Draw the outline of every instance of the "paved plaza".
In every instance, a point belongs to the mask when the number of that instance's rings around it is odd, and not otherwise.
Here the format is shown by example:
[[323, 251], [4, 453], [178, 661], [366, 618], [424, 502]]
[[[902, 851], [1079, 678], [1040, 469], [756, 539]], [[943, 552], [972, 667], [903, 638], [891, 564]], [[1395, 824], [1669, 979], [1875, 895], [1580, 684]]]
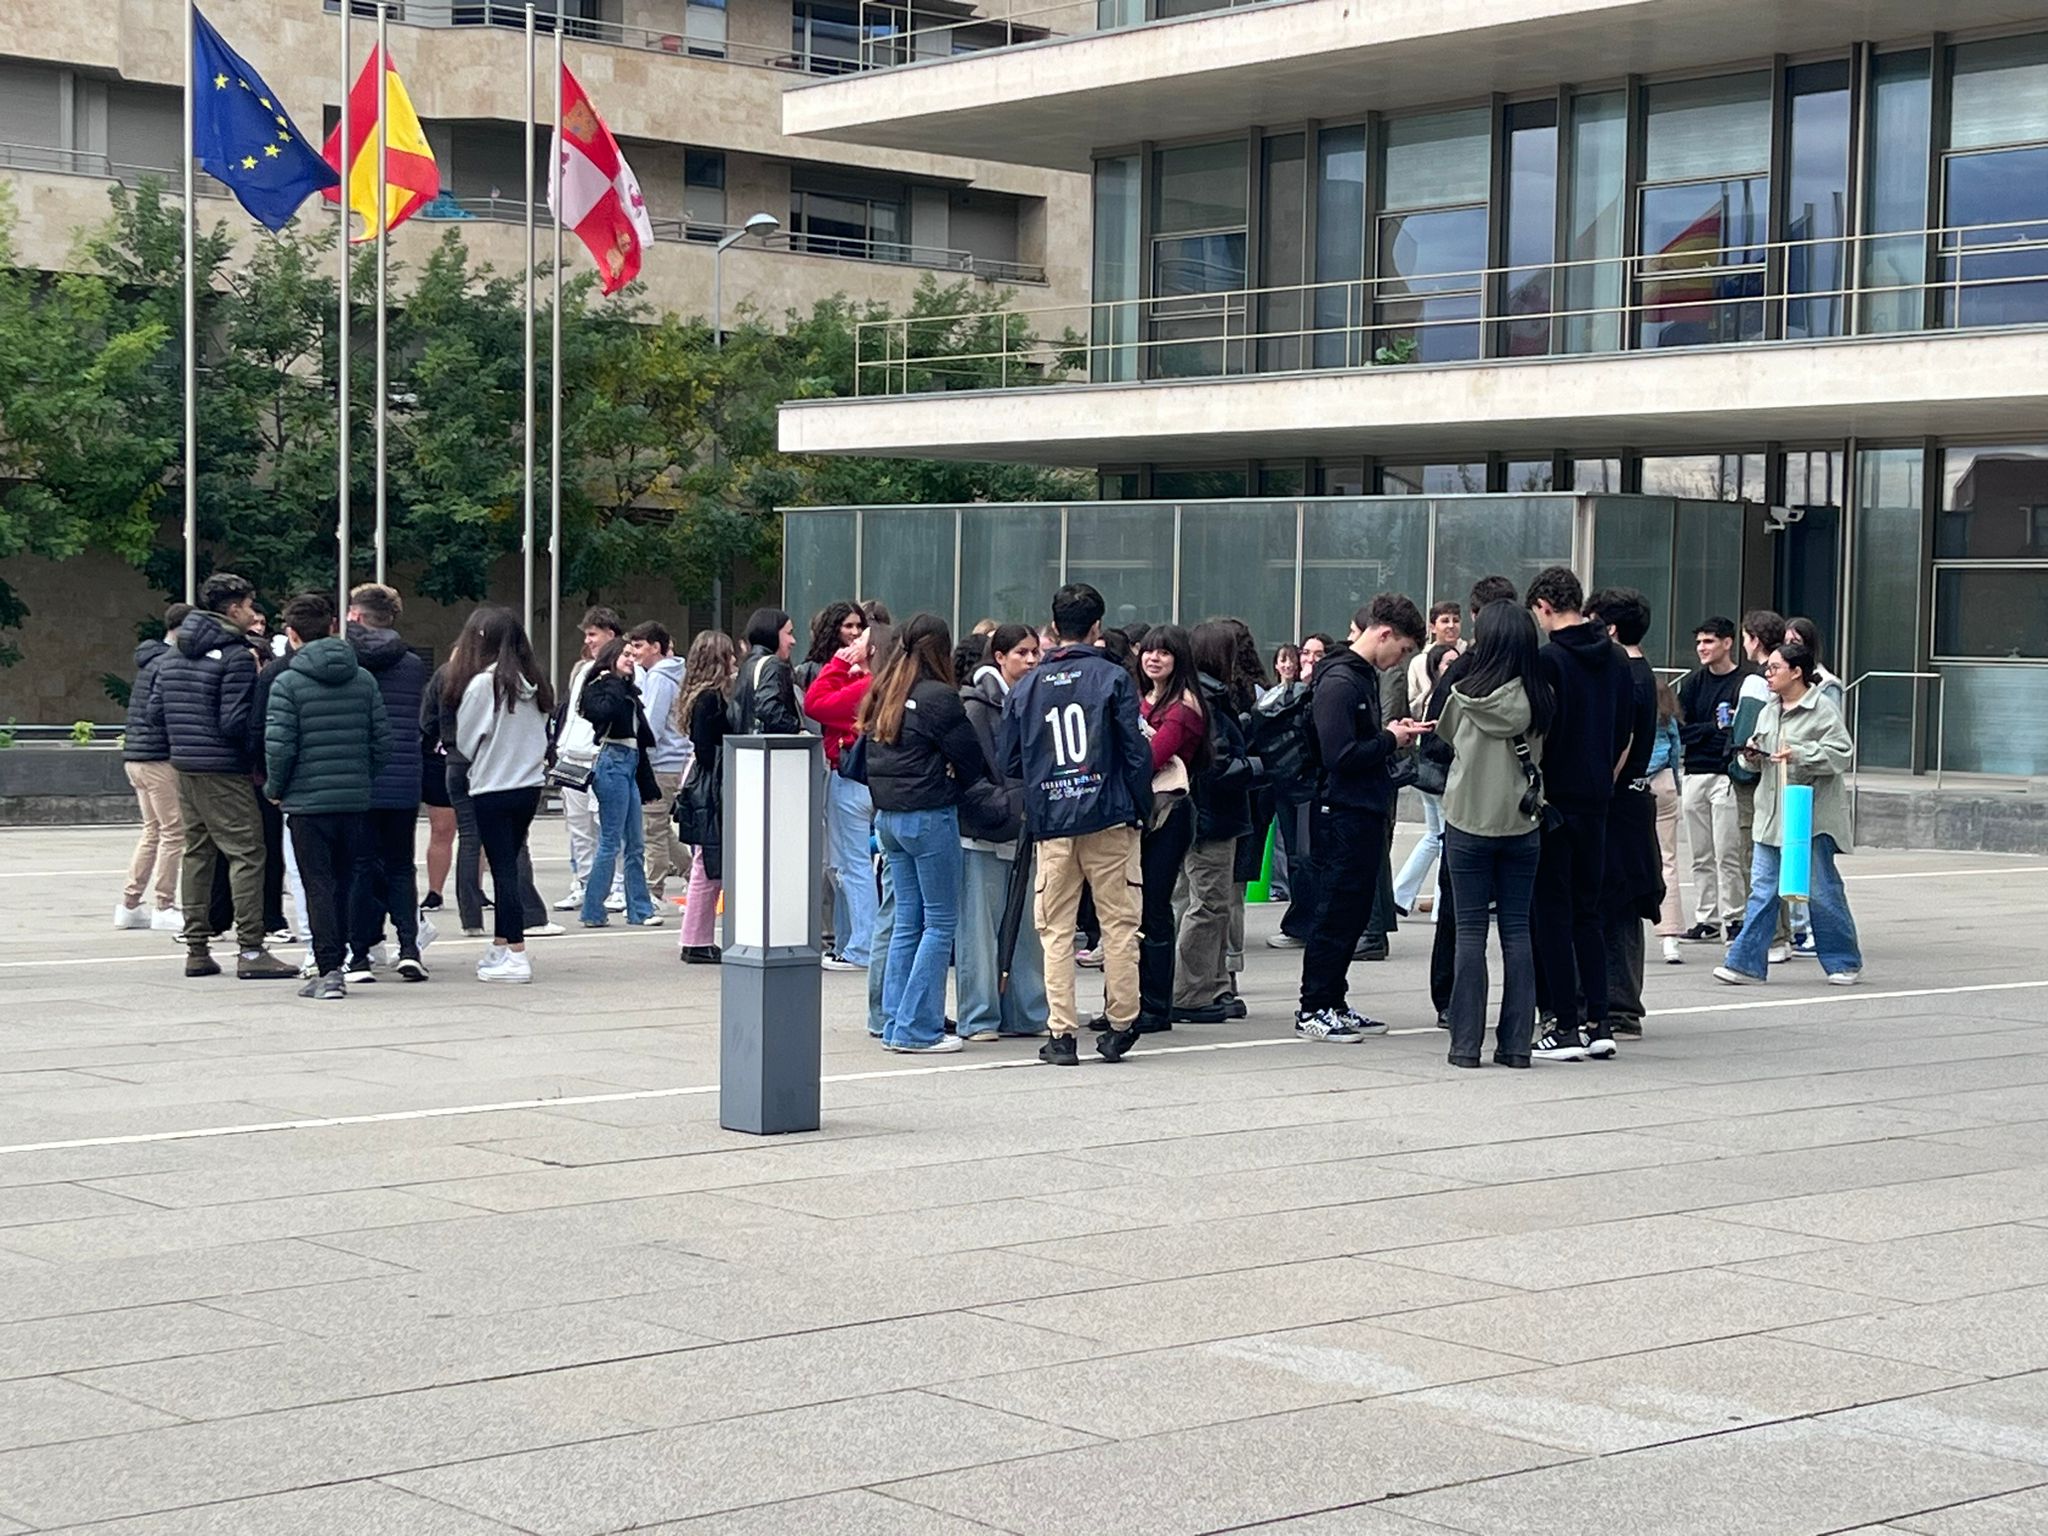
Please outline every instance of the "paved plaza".
[[[1862, 988], [1830, 989], [1801, 961], [1760, 989], [1719, 986], [1707, 948], [1652, 971], [1649, 1034], [1612, 1062], [1453, 1072], [1425, 1001], [1426, 924], [1396, 934], [1391, 963], [1353, 966], [1354, 996], [1398, 1031], [1353, 1048], [1299, 1043], [1288, 1030], [1297, 954], [1263, 948], [1278, 912], [1253, 909], [1248, 1022], [1148, 1038], [1125, 1064], [1055, 1071], [1014, 1041], [931, 1062], [884, 1054], [863, 1033], [861, 976], [826, 975], [824, 1130], [770, 1141], [717, 1128], [717, 973], [676, 964], [674, 926], [537, 939], [531, 988], [482, 988], [468, 975], [481, 945], [443, 931], [425, 987], [380, 982], [335, 1005], [300, 1001], [281, 985], [185, 980], [166, 936], [108, 928], [127, 830], [0, 832], [0, 1529], [153, 1536], [488, 1536], [654, 1530], [677, 1536], [1162, 1536], [1249, 1528], [1305, 1536], [1732, 1536], [1879, 1531], [1991, 1536], [2048, 1531], [2048, 861], [1972, 854], [1862, 854], [1846, 864], [1869, 963]], [[542, 886], [564, 884], [560, 823], [536, 829]]]

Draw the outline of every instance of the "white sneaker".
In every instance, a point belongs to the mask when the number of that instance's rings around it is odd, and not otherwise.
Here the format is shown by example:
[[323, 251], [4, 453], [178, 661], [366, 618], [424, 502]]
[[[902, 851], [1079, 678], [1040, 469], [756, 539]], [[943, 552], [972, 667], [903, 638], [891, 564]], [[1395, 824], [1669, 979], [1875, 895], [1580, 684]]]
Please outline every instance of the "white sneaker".
[[530, 962], [524, 953], [492, 946], [476, 970], [479, 981], [525, 984], [533, 980]]
[[381, 942], [372, 946], [369, 952], [369, 957], [372, 967], [376, 969], [383, 969], [388, 968], [390, 961], [388, 945]]
[[1662, 942], [1662, 956], [1665, 964], [1684, 964], [1681, 941], [1675, 937], [1665, 937]]
[[155, 931], [182, 934], [185, 920], [181, 908], [175, 907], [159, 908], [152, 914], [148, 926]]
[[943, 1035], [937, 1040], [925, 1045], [896, 1045], [887, 1048], [895, 1052], [905, 1054], [944, 1054], [957, 1052], [963, 1049], [963, 1043], [956, 1035]]
[[605, 901], [605, 910], [613, 912], [622, 912], [626, 910], [626, 902], [623, 894], [616, 892]]
[[1788, 963], [1793, 956], [1793, 949], [1791, 943], [1774, 943], [1767, 951], [1767, 961], [1772, 964], [1779, 964]]
[[1727, 966], [1716, 966], [1712, 974], [1715, 978], [1727, 984], [1739, 986], [1762, 984], [1763, 978], [1746, 975]]
[[634, 926], [659, 928], [665, 924], [665, 917], [659, 910], [651, 913], [646, 917], [632, 924]]
[[828, 951], [821, 955], [821, 966], [823, 970], [835, 972], [864, 972], [869, 968], [850, 961]]
[[129, 907], [124, 900], [118, 900], [113, 915], [113, 926], [120, 930], [147, 929], [152, 925], [149, 909], [140, 905]]
[[1831, 985], [1846, 987], [1856, 985], [1861, 981], [1861, 969], [1848, 969], [1828, 974], [1826, 980]]
[[430, 909], [421, 909], [418, 915], [416, 934], [418, 948], [423, 952], [425, 948], [432, 944], [438, 936], [438, 926], [433, 922]]
[[554, 910], [563, 911], [577, 910], [581, 906], [583, 897], [583, 886], [579, 883], [573, 887], [564, 897], [553, 904]]
[[552, 922], [526, 927], [525, 932], [528, 937], [543, 936], [559, 936], [566, 931], [562, 925]]

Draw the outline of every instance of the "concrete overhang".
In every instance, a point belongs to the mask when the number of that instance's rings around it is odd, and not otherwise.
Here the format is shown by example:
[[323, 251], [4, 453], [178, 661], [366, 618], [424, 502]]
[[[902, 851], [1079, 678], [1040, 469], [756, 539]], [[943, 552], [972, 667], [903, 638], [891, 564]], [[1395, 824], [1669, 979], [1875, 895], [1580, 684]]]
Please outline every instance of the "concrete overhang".
[[2048, 328], [2043, 328], [1429, 366], [1409, 366], [1187, 382], [1058, 385], [1034, 389], [791, 402], [780, 409], [779, 447], [796, 454], [901, 456], [1085, 466], [1130, 462], [1389, 454], [1418, 459], [1576, 450], [1689, 449], [1751, 442], [1898, 438], [1951, 434], [2037, 435], [2048, 416]]
[[1086, 172], [1098, 149], [1136, 143], [1477, 99], [1491, 92], [1517, 92], [1840, 48], [1857, 40], [1880, 41], [2039, 21], [2040, 0], [1801, 0], [1400, 0], [1291, 0], [846, 76], [792, 88], [783, 95], [784, 132], [868, 145]]

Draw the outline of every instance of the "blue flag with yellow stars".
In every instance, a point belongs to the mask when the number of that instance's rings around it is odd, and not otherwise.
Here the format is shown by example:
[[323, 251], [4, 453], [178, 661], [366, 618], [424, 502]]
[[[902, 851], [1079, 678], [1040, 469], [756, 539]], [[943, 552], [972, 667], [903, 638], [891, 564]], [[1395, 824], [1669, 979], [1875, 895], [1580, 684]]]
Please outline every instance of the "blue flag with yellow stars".
[[307, 197], [340, 181], [314, 145], [307, 142], [261, 77], [226, 44], [219, 34], [194, 7], [195, 35], [192, 83], [195, 156], [206, 171], [225, 184], [249, 214], [275, 232], [289, 222]]

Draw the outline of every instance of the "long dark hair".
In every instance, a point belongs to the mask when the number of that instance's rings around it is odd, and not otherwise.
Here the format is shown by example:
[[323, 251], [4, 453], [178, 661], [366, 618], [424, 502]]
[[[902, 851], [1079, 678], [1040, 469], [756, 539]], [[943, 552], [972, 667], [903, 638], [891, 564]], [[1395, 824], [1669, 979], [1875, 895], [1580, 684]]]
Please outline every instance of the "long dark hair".
[[918, 613], [895, 635], [887, 670], [879, 672], [860, 702], [856, 724], [872, 742], [894, 745], [901, 737], [906, 700], [917, 682], [931, 679], [951, 688], [956, 686], [950, 630], [945, 620], [931, 613]]
[[1538, 627], [1528, 610], [1504, 598], [1487, 604], [1476, 617], [1474, 642], [1455, 689], [1473, 699], [1488, 697], [1511, 682], [1520, 682], [1530, 705], [1532, 734], [1546, 734], [1554, 720], [1554, 695], [1540, 673]]
[[[1173, 659], [1173, 669], [1160, 696], [1161, 701], [1155, 708], [1161, 713], [1178, 703], [1193, 710], [1203, 722], [1202, 740], [1190, 767], [1198, 772], [1209, 765], [1214, 750], [1209, 740], [1208, 707], [1202, 696], [1191, 638], [1185, 629], [1174, 623], [1149, 628], [1137, 653], [1140, 658], [1147, 653], [1164, 652]], [[1139, 684], [1142, 696], [1150, 697], [1159, 687], [1142, 669], [1142, 663], [1139, 670]], [[1215, 631], [1225, 637], [1234, 651], [1234, 640], [1220, 624]]]
[[1197, 625], [1189, 635], [1189, 650], [1195, 666], [1202, 674], [1223, 685], [1227, 693], [1234, 692], [1233, 686], [1237, 667], [1237, 634], [1228, 621], [1213, 619]]
[[521, 679], [534, 687], [534, 702], [543, 715], [553, 712], [553, 691], [538, 666], [528, 638], [515, 612], [505, 607], [479, 607], [469, 616], [453, 649], [444, 686], [444, 697], [449, 708], [457, 707], [471, 680], [486, 671], [493, 673], [496, 708], [507, 713], [517, 706]]
[[745, 638], [749, 647], [760, 647], [772, 654], [779, 650], [781, 629], [791, 623], [790, 616], [783, 610], [763, 607], [754, 611], [747, 624]]
[[[847, 616], [861, 614], [858, 606], [850, 601], [840, 600], [828, 604], [813, 618], [806, 661], [821, 666], [831, 661], [842, 646], [838, 632]], [[862, 614], [862, 628], [867, 628], [866, 618]]]

